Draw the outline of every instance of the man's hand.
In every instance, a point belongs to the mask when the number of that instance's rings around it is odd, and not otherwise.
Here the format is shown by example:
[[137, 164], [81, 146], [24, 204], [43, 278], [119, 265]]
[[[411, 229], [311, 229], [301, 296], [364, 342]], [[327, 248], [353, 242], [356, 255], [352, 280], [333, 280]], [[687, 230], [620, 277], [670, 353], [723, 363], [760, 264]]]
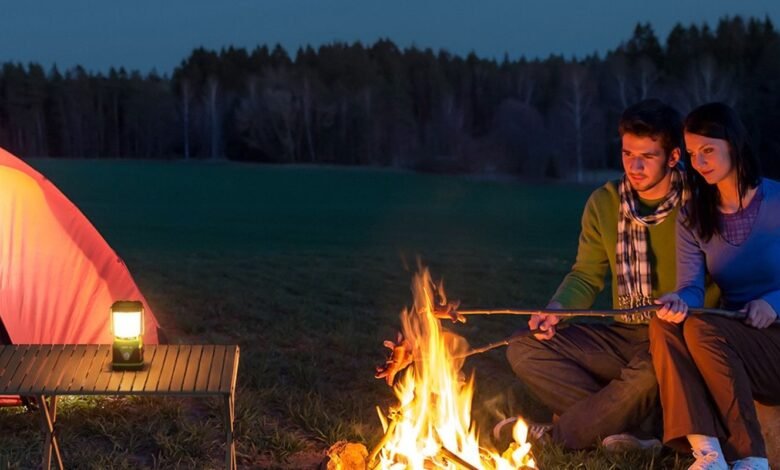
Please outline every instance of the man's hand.
[[746, 313], [745, 324], [752, 326], [758, 329], [763, 329], [773, 324], [777, 318], [777, 314], [770, 304], [763, 299], [757, 299], [747, 303], [741, 311], [742, 312]]
[[657, 310], [657, 317], [662, 320], [670, 323], [679, 324], [686, 319], [688, 312], [688, 304], [676, 293], [668, 293], [655, 300], [655, 303], [664, 306]]
[[[552, 338], [556, 332], [555, 326], [560, 322], [560, 318], [555, 315], [549, 315], [535, 314], [530, 317], [528, 324], [529, 329], [534, 330], [538, 329], [542, 331], [534, 334], [535, 338], [539, 340], [548, 340]], [[547, 305], [546, 309], [559, 310], [563, 308], [563, 307], [558, 301], [552, 301]]]

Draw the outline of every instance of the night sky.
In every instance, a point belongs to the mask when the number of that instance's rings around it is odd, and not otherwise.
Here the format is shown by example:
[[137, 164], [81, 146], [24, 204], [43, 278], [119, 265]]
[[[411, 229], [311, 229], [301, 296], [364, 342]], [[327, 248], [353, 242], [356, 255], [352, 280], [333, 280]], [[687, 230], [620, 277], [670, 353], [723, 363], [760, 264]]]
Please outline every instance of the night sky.
[[776, 0], [658, 0], [654, 1], [562, 0], [164, 0], [11, 0], [0, 3], [0, 61], [38, 62], [48, 67], [55, 63], [62, 69], [79, 64], [92, 71], [106, 70], [113, 65], [147, 72], [153, 68], [167, 74], [196, 47], [218, 48], [230, 45], [252, 48], [259, 44], [280, 43], [292, 53], [299, 45], [358, 40], [369, 43], [386, 36], [402, 46], [444, 48], [461, 55], [474, 50], [480, 56], [502, 58], [505, 52], [512, 58], [524, 56], [531, 58], [559, 54], [571, 57], [612, 49], [630, 36], [637, 22], [651, 22], [662, 42], [674, 24], [708, 23], [713, 27], [723, 15], [766, 16], [776, 22], [780, 17], [780, 3]]

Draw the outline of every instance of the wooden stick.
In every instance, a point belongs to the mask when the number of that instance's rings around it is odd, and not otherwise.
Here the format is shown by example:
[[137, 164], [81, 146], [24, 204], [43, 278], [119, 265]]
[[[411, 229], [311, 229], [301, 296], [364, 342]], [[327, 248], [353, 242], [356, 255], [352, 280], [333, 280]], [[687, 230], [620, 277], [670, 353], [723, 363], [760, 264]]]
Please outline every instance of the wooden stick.
[[[381, 450], [389, 440], [393, 433], [397, 424], [397, 420], [392, 418], [388, 418], [389, 420], [387, 431], [380, 442], [373, 448], [367, 460], [369, 469], [374, 469], [379, 462], [376, 461], [377, 456]], [[472, 465], [442, 445], [440, 452], [443, 457], [468, 470], [480, 470]]]
[[[547, 309], [497, 309], [489, 310], [485, 309], [473, 310], [459, 310], [435, 311], [434, 314], [437, 318], [459, 320], [461, 316], [480, 315], [555, 315], [561, 317], [614, 317], [618, 316], [652, 312], [655, 312], [662, 306], [658, 305], [651, 305], [636, 308], [620, 310], [576, 309], [565, 309], [561, 310]], [[705, 314], [710, 315], [716, 315], [734, 319], [742, 319], [746, 318], [746, 314], [742, 312], [711, 308], [689, 308], [688, 313], [699, 315]], [[780, 324], [780, 319], [776, 319], [775, 322]]]
[[[528, 336], [542, 332], [539, 328], [532, 330], [527, 330], [499, 341], [493, 342], [481, 347], [472, 349], [461, 355], [453, 357], [456, 359], [460, 359], [483, 353], [519, 341]], [[651, 306], [628, 310], [572, 310], [564, 311], [562, 316], [566, 317], [585, 316], [599, 316], [610, 317], [625, 313], [638, 313], [648, 311], [654, 311], [658, 308]], [[533, 313], [550, 314], [546, 312], [559, 312], [554, 310], [539, 311], [523, 310], [471, 310], [457, 313], [461, 314], [475, 315], [484, 314], [488, 315], [495, 314], [526, 315]], [[746, 318], [745, 313], [718, 309], [696, 308], [694, 309], [689, 309], [689, 313], [700, 315], [707, 314], [723, 316], [728, 318], [740, 320]], [[558, 329], [565, 327], [568, 323], [560, 323], [555, 327]], [[437, 318], [452, 318], [449, 314], [439, 316], [437, 313]], [[774, 324], [780, 324], [780, 319], [776, 319]], [[586, 312], [581, 315], [580, 312]]]
[[443, 445], [440, 450], [441, 455], [445, 458], [462, 467], [468, 470], [479, 470], [479, 469], [445, 447]]
[[[623, 310], [573, 309], [558, 310], [550, 309], [504, 309], [482, 310], [456, 310], [454, 313], [461, 315], [530, 315], [534, 314], [549, 315], [554, 315], [564, 317], [586, 316], [597, 317], [613, 317], [621, 315], [626, 315], [653, 312], [657, 311], [662, 306], [658, 305], [651, 305]], [[730, 318], [744, 318], [745, 314], [728, 310], [709, 308], [690, 308], [688, 313], [697, 314], [711, 314], [723, 316]], [[436, 312], [438, 318], [448, 318], [449, 316], [442, 312]]]
[[368, 467], [372, 469], [376, 467], [377, 462], [375, 460], [381, 450], [387, 443], [393, 434], [397, 424], [397, 420], [391, 417], [387, 417], [389, 421], [387, 430], [380, 441], [372, 450], [368, 458]]
[[512, 343], [519, 341], [524, 338], [531, 335], [543, 332], [539, 329], [533, 329], [517, 334], [511, 336], [502, 340], [491, 343], [482, 347], [472, 349], [462, 355], [454, 356], [454, 359], [459, 359], [469, 357], [473, 355], [480, 354], [500, 347], [507, 346]]

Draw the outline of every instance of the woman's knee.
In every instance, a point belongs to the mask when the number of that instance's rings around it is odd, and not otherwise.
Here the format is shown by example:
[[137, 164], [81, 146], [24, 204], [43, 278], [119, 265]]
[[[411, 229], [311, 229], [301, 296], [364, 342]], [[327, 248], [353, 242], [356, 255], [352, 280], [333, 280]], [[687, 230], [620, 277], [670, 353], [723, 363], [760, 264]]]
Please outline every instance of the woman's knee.
[[684, 324], [683, 334], [688, 350], [699, 367], [711, 360], [715, 356], [723, 356], [729, 348], [729, 343], [726, 330], [733, 321], [731, 319], [709, 315], [696, 315], [687, 317]]
[[683, 334], [686, 344], [694, 346], [698, 344], [710, 342], [715, 340], [721, 336], [722, 322], [722, 318], [711, 315], [690, 315], [683, 324]]
[[672, 323], [662, 320], [657, 317], [653, 317], [650, 322], [648, 333], [650, 342], [650, 347], [651, 351], [661, 349], [666, 349], [672, 344], [678, 343], [682, 341], [682, 329], [681, 325]]

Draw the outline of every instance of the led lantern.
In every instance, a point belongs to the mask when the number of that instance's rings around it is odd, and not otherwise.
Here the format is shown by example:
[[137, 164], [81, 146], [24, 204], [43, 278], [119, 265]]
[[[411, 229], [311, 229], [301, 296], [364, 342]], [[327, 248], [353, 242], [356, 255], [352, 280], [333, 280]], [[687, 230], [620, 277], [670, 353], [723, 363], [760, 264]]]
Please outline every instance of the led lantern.
[[111, 307], [111, 330], [114, 337], [112, 349], [112, 366], [114, 370], [139, 370], [143, 368], [143, 342], [142, 338], [144, 329], [144, 311], [142, 301], [116, 301]]

